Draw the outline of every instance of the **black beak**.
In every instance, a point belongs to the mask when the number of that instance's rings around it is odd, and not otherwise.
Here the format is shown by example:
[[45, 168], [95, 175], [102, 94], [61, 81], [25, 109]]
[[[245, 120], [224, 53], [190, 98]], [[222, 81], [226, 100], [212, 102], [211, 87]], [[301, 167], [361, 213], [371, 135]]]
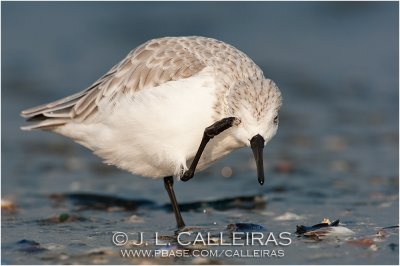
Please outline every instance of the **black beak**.
[[264, 178], [263, 159], [263, 158], [264, 138], [260, 135], [259, 134], [255, 136], [250, 140], [251, 148], [253, 152], [255, 158], [257, 169], [257, 174], [260, 185], [264, 185]]

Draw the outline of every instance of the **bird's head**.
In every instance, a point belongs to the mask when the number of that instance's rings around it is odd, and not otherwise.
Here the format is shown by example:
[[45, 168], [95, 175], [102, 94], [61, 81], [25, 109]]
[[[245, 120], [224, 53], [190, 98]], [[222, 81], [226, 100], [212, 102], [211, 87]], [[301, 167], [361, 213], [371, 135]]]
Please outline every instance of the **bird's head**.
[[239, 119], [240, 123], [231, 131], [233, 136], [241, 143], [246, 146], [251, 147], [256, 161], [258, 180], [261, 185], [264, 183], [263, 156], [263, 149], [265, 144], [276, 134], [279, 122], [279, 118], [278, 113], [282, 103], [282, 99], [281, 92], [273, 81], [269, 79], [251, 79], [238, 82], [230, 92], [228, 96], [228, 110], [229, 116], [235, 117]]

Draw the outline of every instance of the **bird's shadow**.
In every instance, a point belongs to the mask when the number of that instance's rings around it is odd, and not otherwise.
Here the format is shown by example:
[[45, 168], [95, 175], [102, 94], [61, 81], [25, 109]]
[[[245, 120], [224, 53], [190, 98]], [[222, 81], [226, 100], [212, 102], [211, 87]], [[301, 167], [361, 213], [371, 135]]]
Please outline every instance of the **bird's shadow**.
[[[136, 211], [140, 209], [147, 209], [172, 211], [172, 207], [169, 203], [161, 205], [157, 205], [154, 201], [145, 199], [131, 199], [115, 196], [91, 193], [85, 193], [70, 193], [52, 194], [48, 197], [53, 200], [56, 205], [65, 203], [66, 201], [70, 201], [77, 211], [86, 210], [108, 210], [111, 208], [118, 208], [124, 211]], [[208, 208], [219, 210], [241, 209], [252, 210], [265, 209], [266, 205], [266, 201], [262, 195], [252, 195], [248, 196], [241, 196], [229, 198], [225, 198], [206, 201], [197, 201], [178, 204], [182, 212], [190, 212], [188, 211], [200, 212]]]

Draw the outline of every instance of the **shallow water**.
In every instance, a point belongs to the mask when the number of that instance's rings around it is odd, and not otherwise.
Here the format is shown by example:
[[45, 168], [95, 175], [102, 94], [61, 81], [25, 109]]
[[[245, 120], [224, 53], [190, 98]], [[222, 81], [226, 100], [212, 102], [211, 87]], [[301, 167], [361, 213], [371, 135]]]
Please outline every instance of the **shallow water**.
[[[2, 198], [13, 202], [16, 208], [2, 209], [2, 264], [121, 264], [142, 263], [181, 264], [398, 264], [398, 228], [385, 229], [384, 237], [375, 234], [384, 227], [398, 225], [398, 27], [398, 3], [288, 3], [2, 3]], [[186, 222], [193, 232], [223, 233], [223, 239], [229, 242], [228, 224], [249, 223], [265, 226], [267, 232], [291, 232], [290, 246], [238, 246], [227, 248], [247, 252], [258, 250], [284, 250], [284, 256], [254, 258], [245, 253], [240, 256], [144, 258], [122, 258], [119, 247], [112, 244], [113, 233], [123, 231], [130, 237], [143, 231], [149, 244], [146, 249], [178, 250], [183, 248], [176, 244], [175, 222], [162, 182], [132, 176], [113, 167], [103, 165], [91, 152], [67, 139], [47, 132], [23, 132], [18, 129], [24, 122], [19, 116], [20, 110], [71, 94], [84, 88], [109, 69], [133, 48], [150, 38], [169, 35], [203, 35], [217, 38], [232, 44], [247, 53], [281, 89], [284, 99], [278, 134], [265, 148], [266, 182], [262, 187], [257, 183], [251, 150], [238, 150], [197, 175], [189, 182], [175, 182], [175, 189]], [[339, 221], [356, 234], [319, 240], [295, 236], [296, 226], [318, 224], [325, 217]], [[158, 232], [160, 241], [171, 242], [173, 246], [154, 245], [154, 232]], [[225, 247], [194, 247], [211, 250]]]

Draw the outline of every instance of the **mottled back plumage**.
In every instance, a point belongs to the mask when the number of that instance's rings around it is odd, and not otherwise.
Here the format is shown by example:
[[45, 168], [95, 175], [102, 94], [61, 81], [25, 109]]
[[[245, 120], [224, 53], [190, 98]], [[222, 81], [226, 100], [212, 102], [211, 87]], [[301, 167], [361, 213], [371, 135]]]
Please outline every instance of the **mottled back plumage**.
[[[229, 44], [214, 39], [202, 37], [167, 37], [151, 40], [141, 45], [132, 51], [119, 63], [88, 88], [83, 91], [50, 103], [22, 111], [21, 115], [28, 120], [36, 123], [23, 129], [50, 129], [67, 123], [71, 120], [82, 123], [95, 119], [98, 111], [99, 102], [108, 101], [115, 105], [119, 104], [116, 100], [123, 96], [129, 95], [134, 97], [135, 92], [149, 88], [153, 88], [170, 81], [188, 78], [198, 73], [206, 67], [212, 67], [220, 83], [220, 91], [216, 92], [221, 97], [226, 97], [228, 90], [234, 86], [234, 80], [263, 80], [263, 74], [259, 67], [246, 55]], [[222, 103], [225, 101], [217, 101], [215, 106], [217, 113], [221, 113], [223, 108]]]

